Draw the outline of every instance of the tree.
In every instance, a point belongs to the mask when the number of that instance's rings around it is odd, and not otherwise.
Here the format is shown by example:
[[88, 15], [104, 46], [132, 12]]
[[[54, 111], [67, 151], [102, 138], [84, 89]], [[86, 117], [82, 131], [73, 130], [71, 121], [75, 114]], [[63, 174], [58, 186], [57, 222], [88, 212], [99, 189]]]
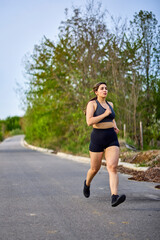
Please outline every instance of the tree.
[[[156, 22], [152, 13], [141, 12], [135, 16], [128, 29], [126, 23], [119, 25], [115, 25], [116, 31], [109, 31], [105, 21], [105, 14], [101, 10], [100, 4], [96, 10], [93, 1], [90, 1], [84, 13], [80, 8], [74, 8], [70, 17], [66, 8], [66, 19], [61, 22], [59, 35], [56, 43], [45, 37], [43, 37], [41, 44], [35, 46], [33, 54], [26, 59], [25, 66], [28, 77], [28, 87], [25, 93], [27, 109], [25, 116], [26, 135], [27, 139], [37, 144], [54, 148], [72, 151], [79, 149], [88, 144], [90, 128], [86, 127], [85, 116], [83, 111], [88, 101], [92, 96], [91, 89], [94, 84], [99, 81], [106, 81], [109, 89], [109, 99], [113, 101], [116, 114], [116, 120], [118, 125], [123, 130], [123, 124], [126, 122], [129, 136], [138, 143], [139, 138], [138, 133], [139, 120], [142, 120], [144, 126], [150, 126], [155, 120], [158, 113], [158, 96], [159, 86], [157, 82], [159, 75], [158, 71], [159, 67], [159, 46], [155, 41], [158, 33], [156, 27]], [[153, 111], [150, 117], [146, 118], [145, 113], [150, 105], [151, 103], [153, 107]], [[147, 35], [145, 25], [151, 34]], [[147, 18], [147, 23], [143, 20]]]
[[146, 101], [143, 100], [142, 107], [143, 110], [144, 108], [143, 114], [145, 117], [146, 121], [146, 125], [149, 126], [152, 122], [152, 117], [151, 117], [154, 113], [154, 108], [149, 107], [153, 104], [153, 90], [155, 83], [156, 85], [158, 75], [159, 67], [159, 55], [160, 53], [159, 42], [157, 41], [160, 37], [160, 33], [157, 26], [158, 22], [156, 19], [155, 15], [151, 12], [145, 11], [140, 11], [137, 15], [137, 12], [134, 16], [133, 22], [132, 20], [131, 23], [131, 27], [137, 39], [141, 44], [141, 48], [139, 49], [139, 53], [141, 56], [142, 61], [140, 71], [140, 75], [144, 75], [142, 87], [142, 91], [146, 99]]
[[[50, 121], [53, 125], [52, 130], [58, 143], [58, 134], [60, 134], [61, 142], [68, 140], [72, 135], [72, 142], [75, 135], [75, 142], [78, 135], [81, 139], [85, 139], [83, 132], [85, 132], [86, 127], [85, 118], [83, 111], [89, 98], [91, 88], [96, 81], [101, 80], [106, 73], [102, 70], [101, 66], [105, 63], [107, 45], [106, 40], [109, 36], [105, 25], [103, 22], [103, 14], [99, 13], [100, 5], [94, 14], [93, 4], [88, 7], [87, 11], [83, 16], [79, 9], [74, 9], [74, 15], [68, 20], [66, 10], [66, 21], [61, 22], [59, 38], [57, 44], [53, 44], [49, 39], [45, 38], [39, 46], [35, 46], [34, 51], [29, 60], [26, 60], [26, 67], [27, 73], [32, 77], [29, 81], [29, 89], [26, 94], [28, 105], [26, 116], [28, 128], [28, 136], [36, 138], [36, 133], [39, 130], [32, 129], [32, 127], [36, 121], [35, 128], [48, 108], [48, 117], [45, 118], [44, 125], [48, 125]], [[28, 123], [30, 118], [32, 119], [32, 124]], [[52, 121], [46, 120], [52, 117]], [[37, 138], [41, 138], [38, 133]], [[36, 132], [33, 134], [33, 130]]]

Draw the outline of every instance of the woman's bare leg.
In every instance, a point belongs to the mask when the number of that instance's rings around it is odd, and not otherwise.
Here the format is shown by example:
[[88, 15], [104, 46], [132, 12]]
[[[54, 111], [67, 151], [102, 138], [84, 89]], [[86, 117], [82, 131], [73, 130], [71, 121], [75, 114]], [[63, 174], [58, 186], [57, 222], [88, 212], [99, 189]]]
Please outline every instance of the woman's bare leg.
[[103, 152], [91, 152], [90, 150], [90, 159], [91, 157], [90, 169], [88, 171], [86, 181], [86, 185], [89, 186], [90, 186], [90, 184], [93, 178], [99, 170], [101, 166], [103, 154]]
[[118, 176], [117, 169], [119, 157], [119, 147], [115, 146], [110, 146], [112, 147], [108, 147], [105, 152], [105, 156], [107, 165], [107, 169], [109, 174], [109, 179], [110, 185], [111, 195], [117, 195], [118, 193], [118, 185], [119, 181]]

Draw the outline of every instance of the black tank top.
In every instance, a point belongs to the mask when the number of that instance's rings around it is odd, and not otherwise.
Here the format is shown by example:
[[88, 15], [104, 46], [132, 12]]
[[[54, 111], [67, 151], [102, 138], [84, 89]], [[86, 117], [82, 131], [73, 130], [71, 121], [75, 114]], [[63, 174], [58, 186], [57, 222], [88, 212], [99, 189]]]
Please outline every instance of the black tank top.
[[[111, 114], [110, 114], [99, 122], [97, 123], [106, 122], [112, 122], [112, 121], [115, 117], [115, 113], [113, 109], [110, 104], [106, 101], [106, 102], [110, 108], [111, 110]], [[97, 108], [95, 112], [94, 113], [94, 117], [98, 116], [102, 114], [106, 111], [106, 109], [102, 107], [102, 105], [98, 102], [100, 101], [96, 100], [97, 106]]]

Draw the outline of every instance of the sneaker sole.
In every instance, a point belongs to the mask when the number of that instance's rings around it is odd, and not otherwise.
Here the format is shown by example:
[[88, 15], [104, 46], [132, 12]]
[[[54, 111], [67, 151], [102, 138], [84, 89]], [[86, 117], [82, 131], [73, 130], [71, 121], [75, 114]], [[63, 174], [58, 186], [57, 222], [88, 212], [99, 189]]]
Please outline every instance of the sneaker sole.
[[119, 197], [116, 202], [112, 204], [112, 207], [115, 207], [122, 203], [126, 200], [126, 196], [124, 195], [123, 195]]

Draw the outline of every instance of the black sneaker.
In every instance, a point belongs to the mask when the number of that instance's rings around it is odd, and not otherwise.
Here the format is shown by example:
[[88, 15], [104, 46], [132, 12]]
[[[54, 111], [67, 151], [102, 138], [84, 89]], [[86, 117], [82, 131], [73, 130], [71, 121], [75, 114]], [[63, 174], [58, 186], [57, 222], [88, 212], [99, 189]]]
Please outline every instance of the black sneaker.
[[90, 195], [90, 186], [88, 186], [86, 185], [86, 181], [85, 179], [84, 184], [83, 193], [86, 198], [88, 198]]
[[111, 203], [112, 207], [115, 207], [122, 203], [126, 200], [126, 195], [122, 195], [118, 196], [120, 195], [115, 195], [113, 194], [111, 198]]

